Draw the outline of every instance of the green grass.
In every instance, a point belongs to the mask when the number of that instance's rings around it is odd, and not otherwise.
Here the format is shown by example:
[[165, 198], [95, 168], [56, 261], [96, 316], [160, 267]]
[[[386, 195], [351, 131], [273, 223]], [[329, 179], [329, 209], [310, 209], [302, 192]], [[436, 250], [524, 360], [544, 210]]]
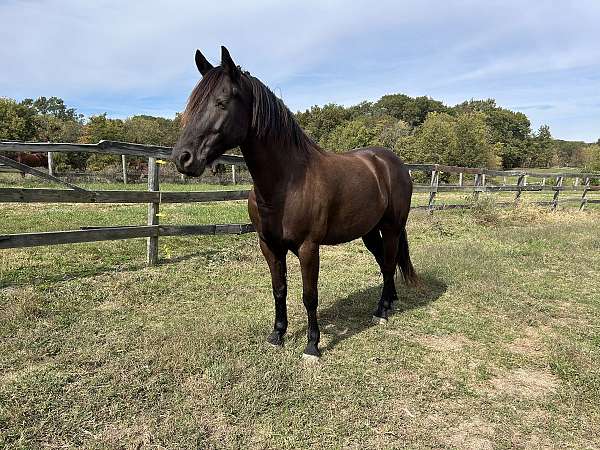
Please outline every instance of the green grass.
[[[421, 290], [407, 289], [398, 281], [399, 308], [386, 326], [371, 326], [371, 314], [380, 292], [380, 276], [371, 256], [358, 241], [322, 250], [319, 311], [324, 355], [318, 365], [306, 365], [300, 357], [305, 344], [306, 319], [301, 300], [301, 283], [297, 259], [289, 257], [289, 331], [284, 349], [275, 350], [264, 343], [273, 319], [270, 278], [254, 234], [239, 236], [160, 238], [162, 264], [148, 269], [144, 262], [144, 239], [0, 251], [0, 448], [305, 448], [484, 448], [597, 447], [600, 429], [600, 212], [593, 208], [581, 213], [565, 208], [556, 212], [526, 207], [498, 210], [485, 199], [473, 210], [412, 214], [409, 231], [413, 260], [425, 283]], [[141, 224], [145, 219], [145, 206], [2, 204], [0, 233], [76, 228], [83, 225]], [[245, 201], [194, 205], [163, 205], [167, 223], [247, 222]]]

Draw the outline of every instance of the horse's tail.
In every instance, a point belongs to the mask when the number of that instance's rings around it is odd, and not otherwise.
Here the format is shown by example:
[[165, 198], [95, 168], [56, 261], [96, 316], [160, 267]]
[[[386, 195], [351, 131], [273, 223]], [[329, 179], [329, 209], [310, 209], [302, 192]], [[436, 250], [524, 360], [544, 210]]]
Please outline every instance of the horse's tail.
[[405, 226], [400, 234], [397, 258], [397, 264], [402, 273], [405, 283], [409, 285], [419, 285], [419, 278], [410, 259], [409, 247], [406, 230]]

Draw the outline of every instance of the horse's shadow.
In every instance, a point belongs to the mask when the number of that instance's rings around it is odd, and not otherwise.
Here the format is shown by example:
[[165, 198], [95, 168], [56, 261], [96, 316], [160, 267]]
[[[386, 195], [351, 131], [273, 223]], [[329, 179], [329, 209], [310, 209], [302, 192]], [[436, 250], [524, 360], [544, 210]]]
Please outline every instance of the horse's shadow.
[[[372, 316], [379, 298], [382, 286], [379, 284], [353, 293], [347, 297], [338, 299], [332, 304], [319, 311], [319, 321], [322, 334], [326, 336], [326, 344], [322, 349], [328, 351], [334, 348], [341, 342], [375, 325], [372, 320]], [[397, 319], [403, 312], [422, 307], [440, 298], [447, 289], [447, 285], [442, 281], [429, 274], [422, 274], [420, 287], [405, 286], [401, 281], [397, 282], [398, 300], [394, 302], [394, 308], [389, 320], [394, 320], [394, 315]], [[299, 339], [306, 334], [306, 326], [293, 334], [292, 339]]]

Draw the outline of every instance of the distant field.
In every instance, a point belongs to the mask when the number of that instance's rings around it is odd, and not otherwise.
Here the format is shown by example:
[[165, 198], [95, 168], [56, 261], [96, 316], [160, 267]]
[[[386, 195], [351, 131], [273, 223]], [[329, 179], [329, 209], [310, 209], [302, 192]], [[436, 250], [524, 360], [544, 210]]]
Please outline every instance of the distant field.
[[[320, 282], [320, 313], [324, 355], [318, 365], [308, 366], [301, 359], [306, 329], [297, 259], [289, 257], [289, 301], [290, 329], [284, 350], [275, 350], [264, 344], [273, 322], [270, 278], [253, 234], [238, 236], [160, 238], [161, 265], [151, 268], [145, 267], [143, 239], [0, 251], [0, 448], [324, 448], [541, 448], [558, 447], [591, 448], [600, 446], [600, 214], [596, 207], [579, 214], [573, 207], [555, 212], [527, 206], [498, 210], [484, 197], [474, 210], [413, 214], [408, 227], [414, 263], [424, 281], [423, 290], [407, 289], [398, 280], [399, 308], [386, 326], [371, 326], [371, 313], [379, 296], [380, 278], [376, 265], [359, 241], [323, 249]], [[144, 224], [146, 206], [118, 205], [1, 204], [0, 233], [69, 229], [85, 225]], [[245, 201], [191, 205], [162, 205], [168, 223], [247, 222]], [[165, 188], [203, 190], [210, 186], [174, 185]], [[466, 200], [464, 195], [440, 194], [439, 199]], [[418, 195], [416, 203], [424, 203], [427, 195]], [[122, 184], [100, 187], [122, 189]]]

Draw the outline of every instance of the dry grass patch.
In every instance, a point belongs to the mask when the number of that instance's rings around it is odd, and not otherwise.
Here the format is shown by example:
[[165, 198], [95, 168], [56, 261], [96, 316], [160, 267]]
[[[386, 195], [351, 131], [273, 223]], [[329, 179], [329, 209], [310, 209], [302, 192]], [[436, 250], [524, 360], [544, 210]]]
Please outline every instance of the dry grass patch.
[[508, 348], [511, 352], [527, 356], [539, 357], [547, 354], [547, 347], [544, 341], [544, 337], [552, 334], [552, 328], [548, 326], [542, 326], [540, 327], [527, 327], [523, 336], [516, 339], [510, 344], [509, 343]]
[[527, 399], [537, 399], [554, 394], [559, 386], [559, 378], [547, 371], [521, 368], [495, 377], [489, 381], [493, 389], [492, 394], [503, 395]]
[[472, 344], [471, 340], [459, 334], [453, 334], [449, 335], [425, 335], [417, 336], [415, 340], [420, 344], [425, 346], [433, 350], [441, 352], [456, 352], [462, 350], [463, 348]]
[[494, 435], [495, 431], [493, 426], [479, 418], [475, 417], [458, 425], [459, 426], [448, 431], [448, 435], [442, 440], [448, 445], [454, 448], [476, 450], [492, 450], [494, 447]]

